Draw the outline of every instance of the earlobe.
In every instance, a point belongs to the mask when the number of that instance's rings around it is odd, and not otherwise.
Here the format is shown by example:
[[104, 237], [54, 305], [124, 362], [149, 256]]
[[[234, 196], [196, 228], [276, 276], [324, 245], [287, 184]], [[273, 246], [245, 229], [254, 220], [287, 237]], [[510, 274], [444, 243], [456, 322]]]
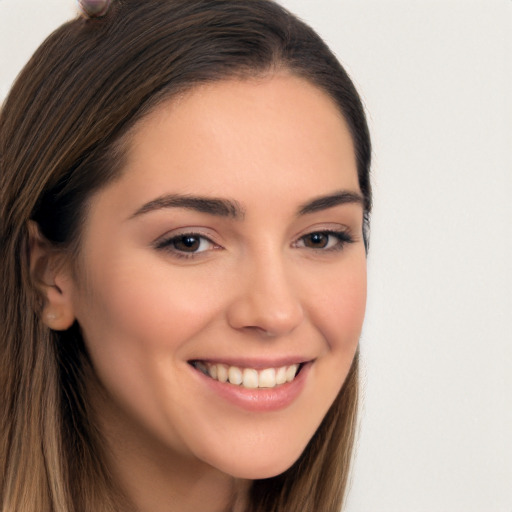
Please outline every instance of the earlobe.
[[53, 247], [40, 232], [38, 225], [33, 220], [28, 223], [29, 238], [30, 276], [35, 287], [43, 297], [44, 303], [41, 313], [42, 322], [54, 330], [65, 330], [72, 326], [75, 319], [72, 297], [73, 282], [64, 260], [63, 255]]

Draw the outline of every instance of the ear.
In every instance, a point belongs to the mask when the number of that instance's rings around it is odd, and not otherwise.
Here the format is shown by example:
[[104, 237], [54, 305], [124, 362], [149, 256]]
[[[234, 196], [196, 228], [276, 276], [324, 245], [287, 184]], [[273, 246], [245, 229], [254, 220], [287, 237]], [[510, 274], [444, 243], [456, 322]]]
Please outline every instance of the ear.
[[29, 221], [28, 227], [29, 235], [30, 275], [35, 286], [44, 297], [44, 306], [41, 314], [43, 323], [53, 330], [65, 330], [72, 326], [75, 319], [72, 297], [72, 293], [74, 285], [68, 266], [65, 262], [63, 254], [56, 250], [44, 237], [40, 232], [38, 225], [33, 221]]

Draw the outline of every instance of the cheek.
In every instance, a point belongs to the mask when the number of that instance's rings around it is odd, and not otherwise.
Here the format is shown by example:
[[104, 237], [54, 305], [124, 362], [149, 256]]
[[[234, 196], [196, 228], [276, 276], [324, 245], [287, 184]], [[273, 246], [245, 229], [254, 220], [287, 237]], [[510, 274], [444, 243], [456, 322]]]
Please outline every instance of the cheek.
[[346, 265], [338, 272], [323, 280], [324, 286], [311, 298], [313, 322], [317, 325], [328, 345], [328, 349], [334, 353], [342, 353], [353, 354], [357, 346], [361, 332], [365, 313], [367, 290], [366, 263], [365, 258], [358, 258], [350, 265]]
[[324, 286], [311, 296], [309, 315], [312, 322], [325, 341], [323, 353], [318, 359], [314, 368], [315, 374], [321, 391], [316, 390], [317, 394], [309, 398], [315, 405], [318, 417], [323, 417], [335, 399], [344, 383], [353, 361], [358, 345], [364, 319], [366, 303], [366, 256], [362, 253], [349, 261], [345, 261], [339, 267], [331, 269], [329, 279], [327, 275], [316, 281]]
[[199, 269], [174, 268], [164, 259], [134, 255], [130, 259], [117, 255], [112, 250], [111, 264], [94, 265], [91, 257], [87, 290], [80, 292], [77, 302], [77, 318], [82, 330], [85, 342], [97, 374], [104, 386], [127, 407], [144, 407], [143, 415], [150, 416], [149, 409], [153, 407], [153, 413], [161, 409], [158, 400], [158, 394], [169, 389], [180, 389], [187, 357], [197, 338], [221, 317], [223, 292], [219, 280]]
[[366, 265], [349, 275], [344, 281], [344, 285], [338, 295], [337, 308], [337, 313], [333, 321], [334, 323], [338, 317], [339, 325], [349, 342], [358, 343], [362, 328], [365, 313], [367, 292], [366, 269]]
[[170, 271], [168, 266], [140, 261], [137, 265], [129, 265], [118, 259], [115, 265], [103, 266], [95, 274], [91, 273], [87, 291], [80, 294], [76, 304], [77, 319], [82, 329], [85, 342], [98, 378], [116, 405], [115, 410], [122, 410], [131, 425], [134, 421], [147, 427], [175, 447], [179, 446], [175, 440], [181, 436], [175, 431], [175, 410], [186, 410], [187, 403], [180, 403], [184, 398], [183, 387], [184, 355], [195, 335], [205, 329], [216, 317], [219, 306], [215, 300], [214, 287], [204, 287], [205, 276], [179, 278], [179, 273]]
[[102, 343], [122, 344], [125, 349], [139, 344], [141, 349], [148, 350], [177, 346], [197, 329], [209, 321], [216, 308], [215, 298], [211, 288], [204, 286], [204, 280], [199, 276], [193, 279], [181, 276], [176, 272], [171, 272], [165, 264], [146, 265], [142, 262], [134, 268], [122, 263], [94, 277], [89, 298], [79, 309], [79, 322], [90, 335], [90, 341], [102, 337]]

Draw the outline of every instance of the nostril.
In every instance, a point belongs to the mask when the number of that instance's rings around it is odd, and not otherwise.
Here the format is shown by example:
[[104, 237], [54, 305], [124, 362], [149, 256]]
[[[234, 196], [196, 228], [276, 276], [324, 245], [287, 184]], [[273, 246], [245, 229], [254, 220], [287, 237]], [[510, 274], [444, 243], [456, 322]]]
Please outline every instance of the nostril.
[[245, 326], [247, 327], [242, 328], [248, 332], [253, 332], [262, 336], [262, 337], [266, 337], [271, 338], [276, 336], [277, 334], [274, 332], [263, 328], [258, 326]]

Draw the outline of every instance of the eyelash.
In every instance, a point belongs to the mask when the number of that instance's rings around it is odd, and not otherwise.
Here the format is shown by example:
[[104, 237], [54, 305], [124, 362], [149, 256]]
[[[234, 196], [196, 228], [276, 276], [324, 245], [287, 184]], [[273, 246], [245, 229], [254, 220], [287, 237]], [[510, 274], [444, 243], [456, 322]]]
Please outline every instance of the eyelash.
[[[308, 248], [315, 251], [324, 252], [332, 252], [341, 251], [346, 245], [354, 242], [354, 240], [348, 231], [336, 230], [328, 230], [324, 230], [314, 231], [300, 237], [298, 240], [304, 242], [306, 238], [320, 235], [322, 236], [333, 237], [337, 240], [334, 246], [328, 247], [320, 247], [318, 248], [310, 247]], [[327, 244], [329, 246], [329, 238]], [[297, 245], [298, 241], [294, 244]]]
[[[156, 242], [155, 247], [158, 250], [164, 250], [170, 252], [174, 257], [185, 259], [190, 259], [198, 257], [198, 255], [208, 251], [208, 249], [200, 251], [196, 250], [189, 252], [176, 248], [177, 243], [188, 238], [199, 241], [199, 249], [204, 241], [213, 246], [213, 250], [222, 248], [205, 235], [195, 232], [189, 233], [183, 233]], [[334, 252], [341, 251], [346, 245], [354, 242], [354, 240], [348, 231], [326, 230], [320, 230], [318, 231], [313, 231], [302, 236], [292, 245], [296, 247], [309, 249], [306, 245], [298, 245], [301, 243], [305, 244], [305, 241], [308, 237], [319, 236], [333, 237], [337, 240], [334, 246], [329, 247], [330, 240], [328, 239], [326, 247], [308, 247], [315, 252]]]

